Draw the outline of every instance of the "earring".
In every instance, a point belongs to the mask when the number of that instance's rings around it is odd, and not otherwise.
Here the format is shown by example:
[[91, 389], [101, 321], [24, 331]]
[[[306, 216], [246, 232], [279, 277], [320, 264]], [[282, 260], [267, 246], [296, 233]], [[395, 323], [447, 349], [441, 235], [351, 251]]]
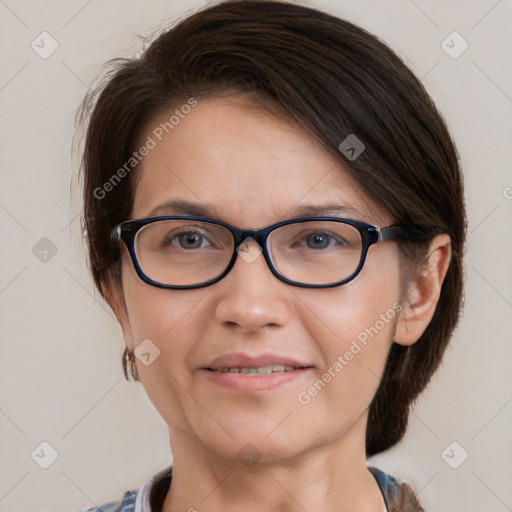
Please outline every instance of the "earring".
[[139, 379], [134, 353], [129, 351], [126, 346], [124, 353], [123, 366], [124, 376], [125, 374], [125, 379], [129, 381], [128, 372], [130, 373], [133, 380], [138, 381]]

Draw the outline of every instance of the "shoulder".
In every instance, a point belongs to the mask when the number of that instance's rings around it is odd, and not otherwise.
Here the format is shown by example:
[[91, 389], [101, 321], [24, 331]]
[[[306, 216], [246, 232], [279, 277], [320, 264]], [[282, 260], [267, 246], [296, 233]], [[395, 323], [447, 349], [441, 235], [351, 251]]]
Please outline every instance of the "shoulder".
[[81, 512], [135, 512], [136, 510], [135, 506], [138, 489], [125, 492], [121, 500], [82, 510]]
[[164, 497], [169, 487], [172, 474], [172, 465], [159, 473], [147, 481], [144, 485], [137, 489], [126, 491], [120, 500], [108, 503], [79, 511], [80, 512], [149, 512], [156, 507], [156, 510], [160, 510], [162, 503], [157, 500], [162, 497], [157, 492], [156, 499], [150, 500], [150, 493], [156, 489], [163, 490]]
[[392, 476], [374, 467], [367, 467], [375, 478], [383, 495], [389, 512], [424, 512], [424, 509], [419, 502], [411, 486], [405, 482], [399, 482]]

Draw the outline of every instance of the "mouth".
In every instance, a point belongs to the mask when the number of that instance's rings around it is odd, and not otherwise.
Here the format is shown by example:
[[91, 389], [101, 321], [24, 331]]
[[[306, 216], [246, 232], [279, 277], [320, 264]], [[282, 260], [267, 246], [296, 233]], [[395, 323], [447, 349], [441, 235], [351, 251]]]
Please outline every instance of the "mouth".
[[303, 379], [313, 371], [314, 367], [303, 362], [289, 357], [283, 354], [267, 354], [252, 355], [240, 353], [233, 353], [220, 356], [214, 359], [207, 365], [200, 368], [199, 374], [206, 378], [209, 385], [220, 386], [231, 391], [250, 393], [270, 390]]
[[249, 375], [266, 375], [285, 372], [290, 372], [308, 367], [292, 366], [280, 364], [276, 364], [274, 365], [270, 365], [254, 367], [233, 367], [211, 368], [205, 368], [205, 370], [213, 372], [226, 373], [240, 374]]

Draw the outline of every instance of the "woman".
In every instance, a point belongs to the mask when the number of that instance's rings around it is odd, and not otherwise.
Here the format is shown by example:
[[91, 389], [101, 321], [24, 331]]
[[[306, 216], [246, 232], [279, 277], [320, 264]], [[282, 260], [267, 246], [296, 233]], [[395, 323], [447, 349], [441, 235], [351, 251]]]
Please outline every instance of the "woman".
[[158, 37], [139, 58], [123, 62], [85, 102], [82, 112], [87, 124], [83, 156], [85, 225], [92, 273], [96, 285], [119, 319], [125, 340], [124, 371], [140, 382], [168, 426], [173, 463], [139, 489], [126, 492], [120, 501], [89, 510], [158, 511], [303, 510], [348, 511], [423, 511], [411, 487], [366, 464], [366, 458], [394, 446], [405, 434], [410, 406], [438, 367], [458, 319], [462, 294], [462, 250], [465, 234], [463, 188], [457, 152], [440, 114], [417, 78], [385, 44], [349, 22], [303, 6], [273, 1], [234, 1], [203, 9]]

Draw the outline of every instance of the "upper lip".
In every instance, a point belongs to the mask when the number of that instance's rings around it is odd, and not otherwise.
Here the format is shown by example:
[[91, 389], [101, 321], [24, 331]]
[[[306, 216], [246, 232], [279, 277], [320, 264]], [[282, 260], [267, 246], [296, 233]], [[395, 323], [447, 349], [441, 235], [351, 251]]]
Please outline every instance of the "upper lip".
[[224, 368], [263, 367], [264, 366], [281, 365], [297, 367], [308, 367], [313, 366], [293, 358], [283, 355], [267, 353], [256, 355], [252, 355], [241, 353], [230, 353], [216, 357], [203, 368], [215, 369]]

